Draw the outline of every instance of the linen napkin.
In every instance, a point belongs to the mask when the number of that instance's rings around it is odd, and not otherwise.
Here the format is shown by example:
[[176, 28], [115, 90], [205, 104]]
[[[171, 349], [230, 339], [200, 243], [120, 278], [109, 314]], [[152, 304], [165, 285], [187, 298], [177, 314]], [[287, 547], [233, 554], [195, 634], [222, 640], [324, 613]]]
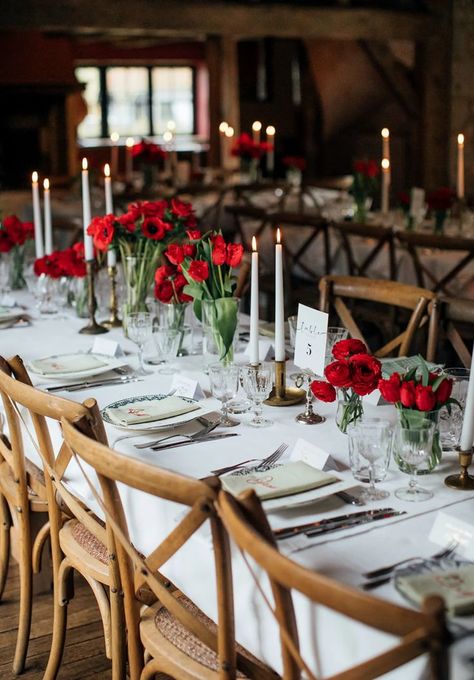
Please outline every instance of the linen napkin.
[[396, 581], [397, 589], [413, 603], [420, 604], [428, 595], [440, 595], [445, 601], [448, 612], [452, 615], [464, 615], [474, 613], [474, 565], [469, 565], [460, 568], [443, 571], [437, 571], [411, 576], [399, 576]]
[[140, 401], [132, 402], [124, 406], [112, 408], [107, 408], [106, 412], [112, 422], [118, 425], [126, 426], [136, 424], [157, 421], [178, 416], [196, 410], [200, 408], [198, 404], [190, 403], [176, 396], [172, 396], [162, 399], [154, 399], [147, 401]]
[[107, 363], [92, 354], [70, 354], [30, 361], [29, 365], [34, 372], [47, 375], [73, 373], [107, 366]]
[[229, 475], [221, 477], [222, 486], [233, 495], [237, 495], [248, 489], [253, 489], [262, 500], [276, 498], [306, 491], [327, 485], [339, 481], [337, 477], [319, 470], [301, 461], [296, 461], [261, 472], [252, 472], [247, 475]]

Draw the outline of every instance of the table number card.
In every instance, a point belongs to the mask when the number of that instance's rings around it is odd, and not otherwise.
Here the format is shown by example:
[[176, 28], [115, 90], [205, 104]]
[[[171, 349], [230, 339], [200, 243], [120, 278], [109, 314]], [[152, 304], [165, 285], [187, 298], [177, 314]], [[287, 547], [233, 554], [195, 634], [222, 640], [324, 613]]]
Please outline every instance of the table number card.
[[294, 364], [304, 370], [309, 370], [318, 375], [323, 375], [324, 371], [328, 321], [328, 314], [311, 308], [305, 305], [299, 304], [298, 309], [294, 362]]

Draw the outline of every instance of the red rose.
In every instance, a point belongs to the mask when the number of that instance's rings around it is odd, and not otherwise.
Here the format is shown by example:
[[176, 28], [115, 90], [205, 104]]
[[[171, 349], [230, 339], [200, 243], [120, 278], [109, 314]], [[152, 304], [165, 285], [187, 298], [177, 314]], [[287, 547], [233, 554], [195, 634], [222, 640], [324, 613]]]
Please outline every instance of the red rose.
[[185, 255], [182, 247], [176, 244], [170, 244], [167, 249], [165, 253], [166, 256], [171, 263], [175, 265], [181, 264], [184, 261]]
[[315, 398], [319, 399], [320, 401], [327, 402], [331, 402], [335, 401], [336, 397], [336, 392], [334, 386], [325, 381], [314, 380], [310, 385], [311, 390]]
[[350, 358], [350, 363], [352, 371], [352, 388], [358, 395], [363, 396], [371, 393], [377, 387], [381, 374], [381, 364], [376, 358], [368, 354], [359, 353]]
[[446, 378], [439, 384], [435, 393], [436, 395], [437, 402], [440, 406], [447, 402], [451, 395], [453, 384], [452, 379]]
[[224, 264], [226, 260], [226, 249], [225, 245], [223, 246], [214, 246], [212, 250], [212, 261], [214, 265], [219, 266]]
[[86, 232], [93, 237], [94, 246], [101, 251], [107, 251], [113, 241], [115, 232], [114, 226], [115, 218], [113, 215], [107, 215], [103, 217], [94, 217]]
[[338, 388], [351, 387], [352, 383], [352, 379], [351, 366], [346, 361], [334, 361], [325, 368], [324, 374], [327, 379], [334, 387]]
[[209, 269], [207, 261], [193, 260], [189, 266], [188, 273], [190, 277], [196, 282], [201, 283], [209, 278]]
[[362, 174], [366, 174], [366, 170], [367, 166], [366, 162], [358, 160], [354, 162], [354, 172], [357, 173]]
[[0, 252], [9, 252], [13, 246], [14, 245], [10, 239], [6, 231], [2, 229], [1, 231], [0, 229]]
[[239, 266], [241, 262], [244, 250], [243, 245], [241, 244], [228, 244], [227, 249], [226, 264], [230, 266], [231, 268], [235, 268]]
[[184, 253], [185, 258], [186, 257], [194, 257], [196, 253], [196, 246], [193, 244], [183, 244], [182, 248]]
[[373, 160], [369, 160], [367, 163], [366, 173], [369, 178], [373, 178], [377, 176], [379, 172], [379, 167], [377, 162]]
[[172, 300], [174, 293], [173, 286], [171, 282], [167, 280], [163, 282], [155, 285], [155, 297], [160, 301], [164, 303], [168, 303]]
[[136, 229], [136, 220], [139, 217], [135, 213], [129, 210], [128, 212], [118, 217], [117, 220], [125, 229], [127, 231], [133, 233]]
[[340, 360], [346, 359], [355, 354], [362, 353], [367, 353], [367, 348], [365, 344], [361, 341], [357, 339], [353, 339], [349, 338], [349, 339], [339, 341], [335, 344], [333, 348], [332, 353], [335, 359]]
[[403, 406], [407, 408], [412, 408], [415, 404], [415, 384], [413, 380], [402, 382], [400, 389], [400, 400]]
[[168, 277], [172, 276], [175, 272], [174, 266], [167, 265], [163, 265], [156, 269], [155, 276], [155, 283], [159, 285], [165, 281]]
[[191, 203], [184, 202], [174, 197], [171, 201], [171, 210], [174, 215], [179, 218], [187, 218], [194, 215], [194, 211]]
[[8, 215], [3, 220], [3, 226], [7, 233], [9, 238], [13, 244], [18, 245], [23, 245], [27, 237], [23, 224], [16, 215]]
[[421, 385], [417, 385], [415, 389], [415, 395], [416, 406], [419, 410], [424, 411], [431, 411], [435, 408], [437, 399], [436, 395], [433, 391], [431, 385], [425, 386]]
[[394, 403], [400, 401], [400, 385], [401, 381], [399, 373], [393, 373], [389, 379], [383, 379], [379, 380], [378, 387], [380, 391], [382, 396], [387, 402]]
[[187, 237], [191, 240], [197, 240], [201, 238], [201, 232], [197, 229], [190, 229], [186, 231], [186, 233]]
[[163, 239], [166, 233], [166, 230], [163, 222], [160, 218], [156, 217], [151, 217], [149, 218], [145, 218], [142, 225], [142, 232], [144, 236], [153, 240], [158, 241]]

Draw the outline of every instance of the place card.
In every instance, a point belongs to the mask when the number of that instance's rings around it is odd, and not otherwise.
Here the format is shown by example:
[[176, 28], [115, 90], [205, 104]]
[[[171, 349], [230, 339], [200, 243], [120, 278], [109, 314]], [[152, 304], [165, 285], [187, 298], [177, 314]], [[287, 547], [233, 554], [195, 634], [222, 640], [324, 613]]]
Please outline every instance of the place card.
[[344, 466], [337, 461], [333, 459], [329, 453], [323, 449], [300, 437], [296, 442], [290, 455], [290, 460], [295, 461], [300, 460], [319, 470], [331, 470], [340, 471], [344, 469]]
[[94, 341], [91, 353], [96, 354], [117, 358], [123, 357], [124, 353], [119, 343], [115, 341], [101, 337], [97, 337]]
[[[273, 356], [273, 343], [268, 340], [259, 340], [258, 345], [259, 357], [259, 361], [266, 361], [270, 360]], [[250, 356], [250, 343], [248, 343], [244, 353], [246, 356]]]
[[177, 396], [200, 400], [205, 397], [204, 393], [198, 381], [183, 375], [175, 374], [169, 391], [175, 390], [173, 395]]
[[417, 218], [421, 216], [425, 209], [425, 190], [421, 188], [413, 187], [411, 190], [410, 202], [410, 206], [409, 213], [411, 217]]
[[472, 510], [463, 510], [460, 508], [456, 508], [456, 516], [451, 512], [441, 510], [438, 512], [429, 536], [429, 540], [438, 545], [445, 547], [454, 542], [458, 544], [455, 552], [469, 560], [474, 560], [474, 525], [472, 517]]
[[299, 304], [298, 309], [294, 361], [295, 365], [302, 369], [311, 371], [317, 375], [323, 375], [325, 366], [325, 356], [327, 336], [328, 318], [328, 314], [319, 311], [305, 305]]

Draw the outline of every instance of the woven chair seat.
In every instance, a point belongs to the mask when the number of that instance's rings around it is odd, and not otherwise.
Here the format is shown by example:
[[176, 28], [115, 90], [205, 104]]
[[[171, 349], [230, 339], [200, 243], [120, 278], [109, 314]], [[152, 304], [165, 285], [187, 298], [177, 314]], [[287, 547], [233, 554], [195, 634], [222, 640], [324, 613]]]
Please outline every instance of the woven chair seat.
[[71, 533], [74, 538], [81, 547], [93, 557], [102, 563], [106, 565], [108, 564], [108, 555], [106, 546], [80, 522], [75, 522], [72, 528]]

